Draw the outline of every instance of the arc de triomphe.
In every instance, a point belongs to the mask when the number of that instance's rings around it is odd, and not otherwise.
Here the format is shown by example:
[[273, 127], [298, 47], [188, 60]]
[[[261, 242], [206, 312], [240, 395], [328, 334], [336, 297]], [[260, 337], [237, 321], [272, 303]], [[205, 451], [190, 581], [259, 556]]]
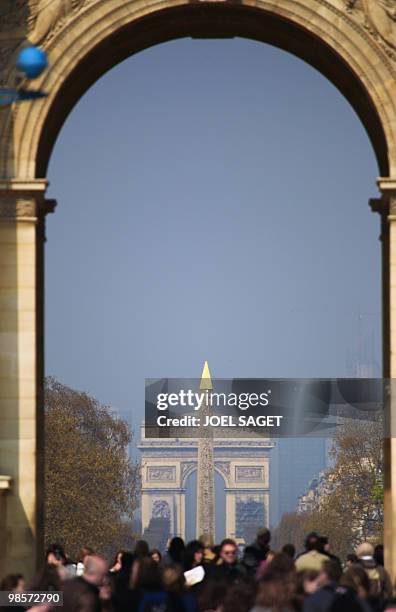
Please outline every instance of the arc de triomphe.
[[[378, 160], [379, 194], [370, 204], [381, 217], [383, 298], [383, 358], [385, 376], [396, 376], [396, 22], [391, 2], [380, 0], [51, 0], [0, 0], [0, 85], [13, 87], [15, 83], [15, 56], [26, 40], [43, 46], [49, 55], [50, 67], [34, 85], [50, 93], [41, 101], [17, 105], [0, 111], [0, 472], [0, 516], [5, 527], [0, 548], [0, 573], [20, 571], [31, 574], [43, 547], [43, 371], [44, 220], [46, 214], [54, 209], [54, 202], [46, 200], [47, 170], [52, 148], [64, 120], [82, 95], [105, 71], [132, 54], [155, 44], [180, 37], [246, 37], [276, 45], [297, 55], [311, 64], [333, 82], [351, 103], [367, 130]], [[396, 570], [396, 441], [386, 441], [385, 528], [386, 564], [394, 575]], [[376, 194], [374, 175], [373, 191], [367, 198]]]
[[[214, 470], [223, 478], [226, 502], [225, 513], [225, 525], [226, 537], [233, 537], [239, 542], [243, 542], [245, 526], [255, 523], [259, 526], [269, 526], [269, 477], [270, 451], [275, 445], [273, 441], [265, 438], [234, 439], [229, 438], [215, 438], [213, 442], [214, 452]], [[148, 525], [152, 517], [166, 516], [170, 521], [170, 535], [186, 538], [186, 491], [188, 477], [197, 470], [198, 460], [198, 439], [180, 438], [163, 439], [146, 437], [142, 426], [139, 448], [142, 454], [141, 466], [142, 488], [142, 497], [141, 510], [143, 531]]]

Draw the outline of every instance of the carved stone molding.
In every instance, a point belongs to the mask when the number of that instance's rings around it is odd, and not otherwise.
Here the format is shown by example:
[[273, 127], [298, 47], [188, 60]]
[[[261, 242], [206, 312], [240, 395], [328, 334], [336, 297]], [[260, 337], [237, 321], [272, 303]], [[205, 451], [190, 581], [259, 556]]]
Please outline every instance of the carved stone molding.
[[222, 461], [215, 461], [215, 469], [228, 481], [230, 477], [231, 473], [230, 466], [230, 462]]
[[264, 482], [264, 470], [263, 466], [235, 466], [235, 482]]
[[176, 482], [176, 470], [175, 466], [147, 466], [147, 481], [152, 482]]
[[344, 0], [347, 11], [357, 19], [361, 24], [384, 49], [388, 56], [395, 61], [396, 59], [396, 6], [394, 0]]
[[52, 37], [55, 33], [69, 22], [85, 6], [94, 0], [53, 0], [50, 2], [47, 0], [33, 0], [32, 4], [31, 29], [28, 38], [31, 43], [35, 45], [42, 44]]
[[171, 508], [168, 501], [164, 499], [156, 499], [152, 501], [152, 505], [151, 514], [153, 518], [164, 518], [171, 519]]
[[[59, 31], [65, 28], [74, 18], [79, 16], [80, 11], [89, 5], [99, 4], [102, 0], [50, 0], [30, 0], [30, 6], [31, 12], [29, 20], [30, 27], [29, 40], [34, 44], [44, 44], [49, 40]], [[346, 17], [350, 17], [367, 31], [378, 42], [386, 42], [388, 52], [390, 47], [396, 50], [396, 8], [393, 0], [342, 0]], [[317, 4], [326, 5], [333, 10], [337, 10], [337, 3], [326, 0], [315, 0]], [[387, 53], [392, 59], [396, 60], [396, 53]], [[17, 23], [21, 20], [19, 7], [19, 19], [16, 15], [14, 18]], [[19, 0], [19, 5], [24, 6], [24, 0]], [[220, 3], [225, 0], [216, 0]], [[17, 14], [17, 8], [13, 13]]]
[[181, 467], [181, 486], [184, 487], [186, 482], [188, 478], [191, 474], [197, 467], [197, 461], [191, 461], [187, 462], [182, 462]]
[[19, 198], [3, 197], [0, 195], [0, 221], [13, 219], [18, 220], [28, 220], [37, 219], [44, 216], [49, 213], [54, 211], [56, 204], [56, 200], [37, 199], [30, 197], [17, 197]]
[[29, 220], [36, 219], [54, 211], [56, 204], [56, 199], [45, 199], [45, 192], [48, 182], [45, 180], [14, 180], [0, 181], [0, 220], [16, 219], [21, 220]]
[[382, 198], [374, 199], [370, 201], [373, 210], [378, 212], [383, 215], [388, 215], [388, 221], [396, 221], [396, 178], [390, 177], [386, 177], [382, 178], [379, 178], [377, 182], [379, 188], [382, 193]]

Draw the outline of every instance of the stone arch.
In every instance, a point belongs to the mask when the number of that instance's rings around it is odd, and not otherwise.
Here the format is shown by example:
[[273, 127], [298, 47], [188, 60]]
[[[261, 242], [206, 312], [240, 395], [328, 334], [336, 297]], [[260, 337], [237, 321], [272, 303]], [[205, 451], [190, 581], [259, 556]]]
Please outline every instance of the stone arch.
[[144, 4], [138, 0], [109, 0], [105, 2], [90, 0], [79, 11], [72, 13], [66, 23], [55, 28], [50, 38], [44, 41], [50, 60], [50, 68], [38, 83], [51, 94], [43, 102], [16, 107], [3, 122], [3, 142], [7, 143], [1, 158], [1, 172], [3, 176], [29, 179], [45, 177], [51, 151], [62, 124], [73, 106], [87, 89], [106, 71], [130, 55], [155, 44], [184, 36], [245, 37], [273, 44], [293, 53], [313, 65], [338, 87], [353, 106], [366, 128], [373, 144], [382, 177], [396, 170], [396, 70], [393, 47], [388, 43], [379, 44], [377, 37], [366, 30], [361, 22], [366, 18], [358, 10], [348, 13], [347, 8], [322, 0], [245, 0], [241, 2], [222, 0], [211, 2], [162, 0]]
[[[197, 471], [197, 461], [191, 461], [186, 464], [186, 468], [182, 471], [181, 478], [181, 486], [183, 489], [186, 488], [187, 480], [193, 473]], [[220, 463], [228, 463], [227, 461], [223, 462], [215, 461], [215, 472], [219, 474], [222, 478], [224, 482], [225, 487], [230, 487], [230, 477]]]

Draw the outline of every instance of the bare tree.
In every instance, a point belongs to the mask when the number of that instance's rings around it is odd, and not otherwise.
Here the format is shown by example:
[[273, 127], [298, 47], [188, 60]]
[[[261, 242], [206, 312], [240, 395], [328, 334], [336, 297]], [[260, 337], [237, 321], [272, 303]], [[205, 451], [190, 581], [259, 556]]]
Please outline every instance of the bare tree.
[[273, 535], [274, 546], [278, 548], [289, 541], [301, 550], [306, 534], [312, 531], [328, 536], [333, 551], [343, 558], [361, 542], [367, 540], [374, 543], [382, 541], [383, 523], [383, 425], [380, 418], [375, 421], [345, 420], [338, 427], [334, 437], [330, 453], [333, 465], [327, 471], [311, 512], [285, 514]]
[[47, 378], [45, 390], [45, 469], [46, 513], [45, 536], [47, 543], [56, 541], [63, 543], [69, 555], [76, 556], [81, 545], [89, 545], [102, 554], [111, 554], [115, 549], [125, 546], [132, 537], [131, 524], [138, 501], [140, 489], [140, 472], [138, 464], [130, 461], [128, 455], [128, 446], [132, 438], [132, 433], [128, 424], [88, 394], [73, 390], [63, 385], [54, 378]]

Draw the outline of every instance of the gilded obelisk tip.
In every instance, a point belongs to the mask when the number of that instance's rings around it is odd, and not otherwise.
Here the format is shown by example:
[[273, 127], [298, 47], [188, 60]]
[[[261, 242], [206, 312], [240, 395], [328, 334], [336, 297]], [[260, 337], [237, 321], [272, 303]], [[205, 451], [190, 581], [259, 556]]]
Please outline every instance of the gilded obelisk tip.
[[200, 389], [203, 390], [209, 390], [213, 389], [212, 381], [208, 363], [209, 362], [205, 361], [202, 373], [200, 385]]

